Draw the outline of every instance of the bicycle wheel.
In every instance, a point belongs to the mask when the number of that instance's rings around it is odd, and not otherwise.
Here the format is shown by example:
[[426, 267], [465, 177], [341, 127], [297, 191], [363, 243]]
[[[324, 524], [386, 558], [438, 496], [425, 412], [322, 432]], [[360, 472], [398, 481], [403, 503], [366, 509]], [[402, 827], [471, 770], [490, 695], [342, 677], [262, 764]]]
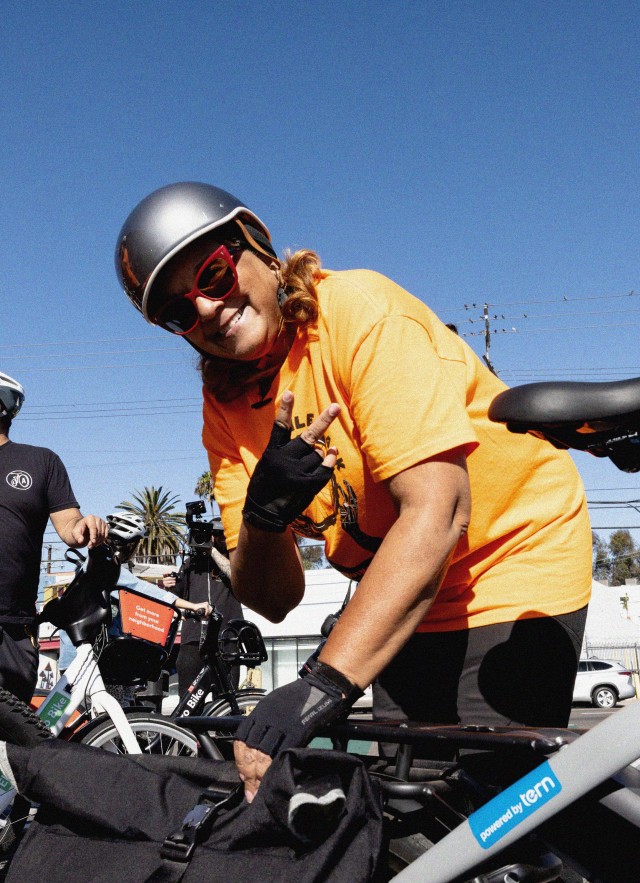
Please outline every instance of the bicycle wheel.
[[[222, 731], [212, 729], [207, 731], [208, 735], [213, 741], [213, 747], [217, 753], [211, 757], [218, 757], [225, 759], [233, 759], [232, 736]], [[247, 690], [235, 697], [242, 715], [249, 715], [261, 699], [266, 695], [264, 692]], [[233, 714], [229, 701], [222, 699], [216, 699], [206, 704], [202, 713], [202, 717], [225, 717]], [[203, 751], [208, 757], [207, 747], [204, 746]]]
[[[246, 691], [237, 695], [236, 698], [240, 712], [244, 715], [250, 714], [258, 703], [267, 694], [257, 691]], [[217, 699], [207, 703], [203, 709], [202, 716], [212, 716], [219, 717], [231, 715], [233, 713], [230, 705], [228, 701], [223, 699]]]
[[[196, 737], [169, 719], [144, 712], [127, 713], [127, 719], [133, 731], [141, 750], [145, 754], [172, 756], [197, 756], [198, 743]], [[113, 721], [109, 718], [104, 719], [79, 739], [80, 743], [96, 747], [119, 754], [127, 754]]]

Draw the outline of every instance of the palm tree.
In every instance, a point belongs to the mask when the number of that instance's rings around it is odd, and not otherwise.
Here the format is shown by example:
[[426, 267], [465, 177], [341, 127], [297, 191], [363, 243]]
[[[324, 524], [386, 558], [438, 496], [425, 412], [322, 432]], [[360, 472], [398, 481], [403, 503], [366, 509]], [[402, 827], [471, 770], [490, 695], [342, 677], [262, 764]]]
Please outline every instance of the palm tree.
[[168, 491], [153, 486], [134, 493], [132, 499], [136, 502], [126, 501], [119, 504], [116, 508], [135, 513], [143, 517], [150, 533], [139, 544], [136, 556], [137, 561], [147, 563], [175, 564], [176, 554], [179, 552], [184, 535], [184, 513], [174, 511], [179, 497], [170, 495]]
[[194, 489], [194, 493], [201, 499], [206, 499], [211, 504], [212, 504], [214, 497], [212, 477], [210, 471], [205, 471], [199, 478]]

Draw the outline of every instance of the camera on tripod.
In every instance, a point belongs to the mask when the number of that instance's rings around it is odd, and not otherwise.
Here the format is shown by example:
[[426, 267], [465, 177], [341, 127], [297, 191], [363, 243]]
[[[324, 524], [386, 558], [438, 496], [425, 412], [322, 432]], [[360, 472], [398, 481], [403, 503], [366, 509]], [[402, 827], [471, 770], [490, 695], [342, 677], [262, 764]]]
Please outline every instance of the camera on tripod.
[[185, 520], [189, 530], [188, 541], [189, 545], [193, 551], [204, 550], [211, 550], [213, 543], [213, 535], [222, 529], [216, 529], [213, 520], [206, 520], [202, 517], [206, 510], [204, 502], [200, 500], [186, 503], [186, 516]]

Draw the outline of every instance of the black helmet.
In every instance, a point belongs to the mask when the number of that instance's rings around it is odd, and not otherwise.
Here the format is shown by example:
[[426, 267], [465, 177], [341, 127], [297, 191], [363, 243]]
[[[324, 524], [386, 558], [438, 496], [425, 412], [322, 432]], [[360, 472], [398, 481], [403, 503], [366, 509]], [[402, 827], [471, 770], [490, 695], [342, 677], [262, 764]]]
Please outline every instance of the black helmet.
[[[116, 271], [126, 294], [137, 309], [150, 321], [149, 304], [151, 288], [161, 268], [184, 246], [206, 233], [235, 220], [242, 222], [249, 230], [249, 241], [253, 238], [262, 252], [273, 256], [269, 231], [259, 218], [230, 193], [211, 185], [195, 182], [180, 182], [165, 186], [153, 192], [140, 202], [129, 215], [119, 234], [115, 255]], [[238, 234], [243, 235], [239, 227]]]
[[17, 415], [21, 408], [25, 398], [24, 390], [20, 383], [9, 376], [0, 372], [0, 417], [7, 417], [11, 420]]

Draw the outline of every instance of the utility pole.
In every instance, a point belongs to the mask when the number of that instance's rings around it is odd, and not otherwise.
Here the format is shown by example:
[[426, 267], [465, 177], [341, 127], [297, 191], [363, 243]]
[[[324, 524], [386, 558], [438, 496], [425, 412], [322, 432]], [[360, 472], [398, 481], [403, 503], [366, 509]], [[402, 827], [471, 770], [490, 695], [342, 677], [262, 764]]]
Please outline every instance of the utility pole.
[[492, 364], [490, 357], [491, 337], [489, 313], [488, 312], [488, 303], [485, 302], [483, 306], [483, 317], [485, 332], [485, 351], [483, 358], [489, 369], [494, 375], [498, 376], [497, 372]]
[[49, 575], [51, 574], [52, 554], [52, 545], [48, 545], [47, 558], [46, 574]]

